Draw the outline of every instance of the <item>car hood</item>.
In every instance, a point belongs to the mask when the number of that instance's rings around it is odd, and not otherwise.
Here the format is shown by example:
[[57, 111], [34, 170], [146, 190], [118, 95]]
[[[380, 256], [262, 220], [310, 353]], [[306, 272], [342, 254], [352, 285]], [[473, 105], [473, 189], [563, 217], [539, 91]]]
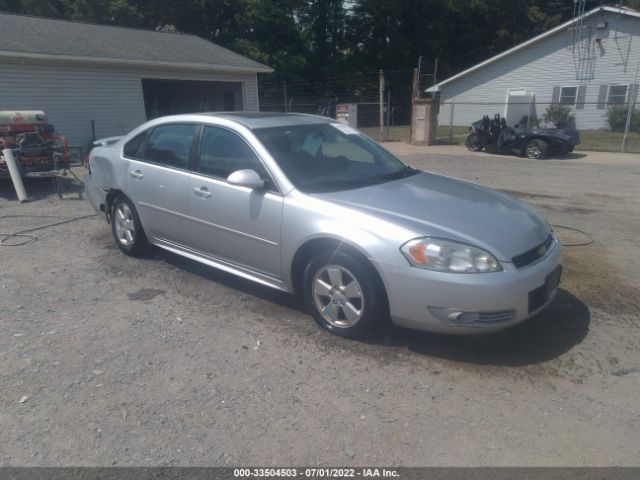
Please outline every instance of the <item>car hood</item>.
[[550, 233], [550, 227], [544, 218], [533, 208], [521, 201], [508, 195], [471, 183], [435, 174], [422, 172], [407, 178], [352, 190], [316, 194], [312, 196], [351, 208], [403, 226], [415, 232], [417, 236], [431, 236], [466, 242], [488, 250], [500, 260], [507, 261], [541, 244]]

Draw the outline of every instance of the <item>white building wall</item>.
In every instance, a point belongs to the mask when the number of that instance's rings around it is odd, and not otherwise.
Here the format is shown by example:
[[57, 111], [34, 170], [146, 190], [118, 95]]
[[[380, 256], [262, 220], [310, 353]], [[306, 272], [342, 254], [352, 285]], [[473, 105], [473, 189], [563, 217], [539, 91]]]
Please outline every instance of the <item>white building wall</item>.
[[[439, 125], [449, 125], [453, 101], [453, 124], [466, 126], [485, 115], [504, 114], [507, 89], [523, 89], [536, 94], [536, 102], [547, 105], [537, 105], [537, 114], [540, 119], [552, 98], [553, 88], [557, 86], [587, 86], [584, 109], [574, 109], [577, 129], [606, 128], [606, 108], [597, 108], [600, 85], [640, 83], [634, 80], [637, 66], [640, 62], [640, 18], [606, 12], [600, 12], [584, 21], [583, 42], [574, 48], [574, 31], [559, 32], [486, 66], [441, 86], [441, 107], [439, 115]], [[607, 21], [607, 29], [597, 29], [596, 24]], [[598, 36], [602, 38], [601, 47], [594, 41]], [[580, 62], [581, 53], [589, 59]]]
[[141, 79], [145, 78], [214, 81], [243, 82], [243, 107], [245, 111], [258, 111], [257, 73], [234, 74], [169, 71], [164, 70], [53, 63], [20, 63], [0, 59], [0, 110], [43, 110], [59, 132], [66, 137], [71, 145], [87, 144], [91, 139], [91, 119], [95, 122], [97, 138], [124, 134], [146, 121]]

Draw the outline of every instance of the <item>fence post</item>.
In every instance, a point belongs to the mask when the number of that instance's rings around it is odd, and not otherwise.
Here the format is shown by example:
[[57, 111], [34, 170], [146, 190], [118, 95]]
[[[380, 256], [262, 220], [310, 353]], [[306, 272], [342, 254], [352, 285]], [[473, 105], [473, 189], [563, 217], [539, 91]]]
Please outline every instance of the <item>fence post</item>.
[[391, 106], [390, 99], [391, 101], [390, 89], [387, 89], [387, 99], [386, 126], [386, 141], [390, 141], [390, 129], [391, 121], [390, 123]]
[[284, 110], [286, 114], [288, 111], [287, 91], [286, 81], [287, 80], [283, 80], [283, 86], [284, 104]]
[[382, 141], [384, 136], [384, 74], [382, 68], [379, 71], [379, 140]]
[[638, 79], [638, 73], [640, 69], [640, 63], [638, 63], [637, 66], [634, 79], [634, 83], [636, 86], [635, 91], [629, 98], [628, 110], [625, 128], [621, 149], [623, 153], [626, 151], [627, 142], [634, 110], [638, 93], [637, 83]]
[[453, 101], [450, 104], [450, 108], [449, 129], [449, 143], [452, 144], [453, 142], [453, 124], [454, 114], [455, 100], [451, 100]]

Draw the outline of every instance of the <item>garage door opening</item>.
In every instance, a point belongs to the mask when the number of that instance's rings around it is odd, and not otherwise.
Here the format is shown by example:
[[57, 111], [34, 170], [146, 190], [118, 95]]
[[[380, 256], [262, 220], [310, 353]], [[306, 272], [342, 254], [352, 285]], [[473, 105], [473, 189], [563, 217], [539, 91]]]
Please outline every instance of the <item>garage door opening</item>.
[[216, 82], [172, 80], [142, 79], [142, 85], [145, 109], [147, 119], [152, 119], [160, 116], [176, 114], [215, 111], [238, 111], [243, 110], [242, 97], [242, 84], [238, 82]]

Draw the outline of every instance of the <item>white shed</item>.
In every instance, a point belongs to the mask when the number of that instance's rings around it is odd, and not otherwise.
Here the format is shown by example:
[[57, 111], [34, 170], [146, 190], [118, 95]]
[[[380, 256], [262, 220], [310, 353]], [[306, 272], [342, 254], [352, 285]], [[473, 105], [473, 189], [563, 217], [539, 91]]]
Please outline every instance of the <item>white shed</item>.
[[92, 140], [93, 133], [97, 138], [124, 134], [150, 118], [162, 115], [200, 111], [258, 111], [257, 73], [273, 71], [269, 67], [193, 35], [159, 32], [0, 13], [0, 110], [44, 110], [50, 122], [73, 144], [85, 144]]
[[640, 13], [629, 9], [605, 6], [597, 8], [453, 76], [428, 89], [441, 91], [440, 125], [452, 124], [466, 126], [485, 115], [493, 116], [497, 113], [507, 118], [507, 123], [512, 126], [525, 116], [541, 118], [549, 104], [565, 104], [573, 110], [577, 127], [582, 130], [607, 127], [606, 115], [608, 107], [633, 103], [637, 97], [639, 79], [637, 72], [640, 61]]

